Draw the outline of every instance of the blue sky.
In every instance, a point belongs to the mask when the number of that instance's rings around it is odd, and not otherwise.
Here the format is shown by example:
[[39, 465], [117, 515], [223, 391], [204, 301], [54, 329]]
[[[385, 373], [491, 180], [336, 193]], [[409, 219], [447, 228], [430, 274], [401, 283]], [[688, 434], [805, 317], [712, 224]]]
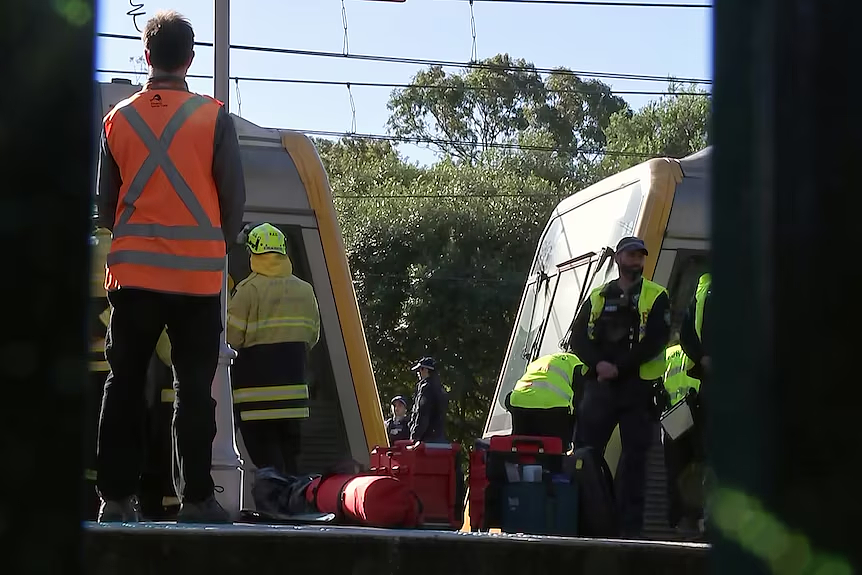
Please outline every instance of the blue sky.
[[[577, 70], [704, 78], [712, 77], [712, 15], [710, 9], [603, 7], [567, 5], [557, 6], [478, 2], [474, 4], [478, 58], [485, 58], [501, 52], [526, 59], [541, 67], [563, 66]], [[404, 3], [363, 0], [346, 0], [350, 53], [410, 57], [438, 60], [469, 61], [472, 44], [469, 3], [457, 0], [408, 0]], [[340, 0], [233, 0], [231, 8], [231, 43], [236, 44], [341, 52], [343, 47], [342, 4]], [[230, 110], [257, 124], [271, 127], [345, 132], [350, 129], [352, 116], [347, 89], [343, 86], [304, 85], [240, 82], [241, 110], [233, 81], [231, 85]], [[360, 82], [407, 83], [421, 67], [395, 63], [367, 62], [343, 59], [231, 51], [231, 75]], [[356, 109], [356, 132], [384, 134], [390, 88], [354, 87], [352, 91]], [[192, 20], [198, 41], [213, 40], [213, 0], [138, 0], [147, 15], [137, 20], [140, 27], [157, 9], [174, 8]], [[97, 68], [133, 70], [130, 59], [143, 53], [141, 43], [129, 40], [97, 39]], [[137, 34], [131, 17], [129, 0], [98, 0], [97, 31], [122, 34]], [[663, 90], [666, 83], [602, 79], [617, 90]], [[212, 49], [198, 46], [191, 74], [213, 74]], [[412, 159], [422, 162], [433, 160], [432, 153], [412, 145], [402, 145], [401, 150]], [[212, 95], [212, 80], [191, 80], [192, 90]], [[626, 99], [637, 109], [651, 98], [630, 95]], [[119, 74], [96, 74], [99, 80], [107, 80]], [[701, 3], [705, 0], [676, 0], [681, 3]]]

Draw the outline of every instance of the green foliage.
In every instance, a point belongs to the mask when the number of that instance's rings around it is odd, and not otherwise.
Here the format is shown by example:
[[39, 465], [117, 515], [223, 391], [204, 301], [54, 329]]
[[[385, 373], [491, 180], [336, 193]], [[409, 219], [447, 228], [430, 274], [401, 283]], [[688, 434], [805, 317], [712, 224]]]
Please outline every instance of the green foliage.
[[[708, 144], [708, 130], [711, 99], [691, 93], [708, 94], [695, 85], [685, 86], [671, 82], [667, 90], [675, 95], [665, 96], [650, 103], [637, 112], [625, 111], [613, 115], [607, 132], [607, 149], [635, 154], [631, 156], [609, 155], [604, 158], [601, 165], [601, 175], [610, 175], [638, 164], [651, 155], [666, 156], [680, 158], [705, 148]], [[676, 95], [682, 91], [685, 95]]]
[[546, 135], [553, 147], [574, 154], [581, 148], [594, 149], [605, 144], [604, 130], [613, 114], [626, 108], [625, 100], [612, 95], [610, 87], [596, 80], [584, 81], [563, 68], [543, 79], [532, 64], [522, 59], [513, 59], [506, 53], [481, 61], [484, 66], [449, 75], [439, 65], [418, 73], [413, 79], [413, 87], [394, 91], [388, 104], [391, 114], [388, 125], [395, 136], [434, 140], [433, 145], [445, 155], [473, 164], [495, 143], [517, 142], [525, 135]]
[[[389, 142], [348, 139], [316, 142], [332, 186], [383, 406], [396, 394], [413, 395], [416, 377], [408, 371], [411, 362], [427, 354], [438, 359], [443, 383], [450, 389], [449, 437], [468, 444], [481, 435], [537, 242], [550, 213], [559, 201], [606, 175], [645, 160], [651, 152], [681, 156], [705, 147], [709, 100], [700, 96], [669, 96], [634, 112], [604, 84], [560, 72], [543, 79], [529, 63], [502, 55], [484, 61], [493, 67], [449, 75], [436, 66], [416, 75], [413, 84], [447, 87], [446, 91], [412, 87], [392, 93], [389, 127], [398, 136], [436, 140], [442, 158], [431, 167], [407, 163]], [[496, 141], [557, 150], [501, 150], [487, 145]], [[605, 148], [646, 154], [632, 158], [591, 153]], [[493, 66], [523, 66], [523, 70], [512, 71]]]

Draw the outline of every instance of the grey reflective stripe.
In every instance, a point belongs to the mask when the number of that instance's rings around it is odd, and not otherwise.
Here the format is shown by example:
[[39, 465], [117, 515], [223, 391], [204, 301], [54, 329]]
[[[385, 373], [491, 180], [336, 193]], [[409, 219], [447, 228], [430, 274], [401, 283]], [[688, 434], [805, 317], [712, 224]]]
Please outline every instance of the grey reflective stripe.
[[667, 371], [665, 378], [667, 380], [683, 371], [683, 365], [680, 363], [675, 363], [672, 368]]
[[[195, 240], [224, 240], [221, 230], [212, 224], [195, 195], [169, 156], [168, 151], [175, 136], [191, 115], [207, 102], [205, 98], [194, 95], [180, 106], [171, 118], [158, 138], [133, 106], [125, 106], [118, 111], [128, 122], [147, 148], [149, 154], [130, 184], [122, 202], [125, 206], [113, 231], [114, 238], [128, 236], [158, 237], [168, 239]], [[149, 181], [160, 166], [169, 182], [198, 225], [195, 226], [166, 226], [147, 224], [130, 224], [129, 220], [134, 212], [135, 208], [134, 204], [140, 197]]]
[[177, 270], [210, 272], [223, 271], [225, 263], [224, 257], [197, 257], [129, 250], [113, 252], [107, 255], [107, 263], [109, 267], [118, 264], [136, 264]]
[[127, 223], [116, 226], [120, 236], [148, 237], [149, 238], [156, 237], [171, 240], [216, 240], [223, 241], [224, 237], [222, 231], [218, 228], [213, 227], [185, 226], [167, 226], [160, 224], [149, 224]]
[[547, 371], [552, 372], [558, 375], [563, 378], [566, 383], [571, 387], [572, 381], [572, 374], [567, 373], [566, 371], [554, 365], [548, 365]]
[[556, 386], [552, 384], [545, 381], [537, 380], [538, 381], [523, 382], [523, 384], [532, 387], [544, 389], [550, 391], [559, 396], [567, 401], [571, 401], [572, 396], [563, 390]]

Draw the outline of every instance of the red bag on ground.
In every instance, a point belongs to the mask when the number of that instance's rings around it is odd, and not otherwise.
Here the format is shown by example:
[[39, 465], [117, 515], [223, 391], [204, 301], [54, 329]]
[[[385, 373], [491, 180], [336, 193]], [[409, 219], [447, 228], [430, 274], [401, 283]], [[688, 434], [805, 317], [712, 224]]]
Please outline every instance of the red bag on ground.
[[398, 527], [411, 528], [418, 527], [422, 522], [422, 506], [420, 500], [407, 485], [395, 478], [386, 476], [360, 475], [334, 475], [316, 480], [305, 493], [307, 497], [321, 513], [335, 513], [339, 522], [345, 522], [367, 526], [389, 528]]

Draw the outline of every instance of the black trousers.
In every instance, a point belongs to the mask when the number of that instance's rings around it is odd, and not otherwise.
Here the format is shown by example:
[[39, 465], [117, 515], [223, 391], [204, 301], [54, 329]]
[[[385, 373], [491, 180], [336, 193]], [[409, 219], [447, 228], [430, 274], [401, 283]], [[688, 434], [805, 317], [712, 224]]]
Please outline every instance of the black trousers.
[[506, 405], [512, 420], [512, 435], [551, 437], [561, 437], [564, 452], [571, 445], [574, 427], [574, 418], [567, 408], [532, 409], [510, 406], [507, 396]]
[[211, 496], [214, 490], [211, 476], [212, 442], [215, 435], [215, 404], [211, 395], [211, 384], [217, 368], [220, 334], [222, 326], [219, 296], [192, 296], [160, 293], [135, 289], [121, 289], [109, 294], [112, 312], [106, 340], [106, 356], [111, 368], [106, 382], [102, 401], [98, 443], [98, 490], [105, 500], [117, 500], [135, 494], [141, 472], [143, 453], [145, 390], [147, 369], [161, 331], [166, 325], [172, 346], [172, 358], [177, 379], [176, 400], [172, 426], [183, 488], [182, 499], [189, 502], [199, 502]]
[[700, 434], [694, 429], [674, 440], [665, 433], [663, 437], [665, 465], [667, 470], [668, 522], [671, 527], [676, 527], [682, 519], [696, 520], [702, 518], [703, 494], [703, 471], [699, 445], [700, 441]]
[[171, 368], [167, 366], [154, 354], [151, 359], [147, 376], [147, 410], [145, 420], [146, 436], [142, 471], [139, 492], [142, 513], [145, 518], [159, 521], [175, 519], [178, 508], [177, 496], [173, 478], [174, 460], [171, 424], [173, 416], [173, 402], [171, 392], [173, 388], [173, 374]]
[[97, 442], [101, 401], [107, 372], [90, 372], [89, 379], [89, 388], [86, 395], [84, 429], [85, 469], [85, 476], [83, 498], [83, 520], [95, 521], [97, 518], [100, 502], [96, 487], [96, 481], [94, 474], [97, 468]]
[[652, 408], [652, 391], [649, 383], [639, 379], [611, 382], [585, 381], [583, 397], [578, 407], [575, 447], [590, 447], [603, 454], [616, 425], [620, 427], [622, 450], [616, 476], [620, 522], [624, 536], [638, 536], [642, 530], [646, 482], [646, 460], [656, 423]]
[[284, 475], [298, 475], [298, 460], [301, 444], [301, 419], [285, 419], [242, 421], [238, 409], [235, 413], [246, 449], [253, 464], [259, 469], [270, 467], [274, 468]]

